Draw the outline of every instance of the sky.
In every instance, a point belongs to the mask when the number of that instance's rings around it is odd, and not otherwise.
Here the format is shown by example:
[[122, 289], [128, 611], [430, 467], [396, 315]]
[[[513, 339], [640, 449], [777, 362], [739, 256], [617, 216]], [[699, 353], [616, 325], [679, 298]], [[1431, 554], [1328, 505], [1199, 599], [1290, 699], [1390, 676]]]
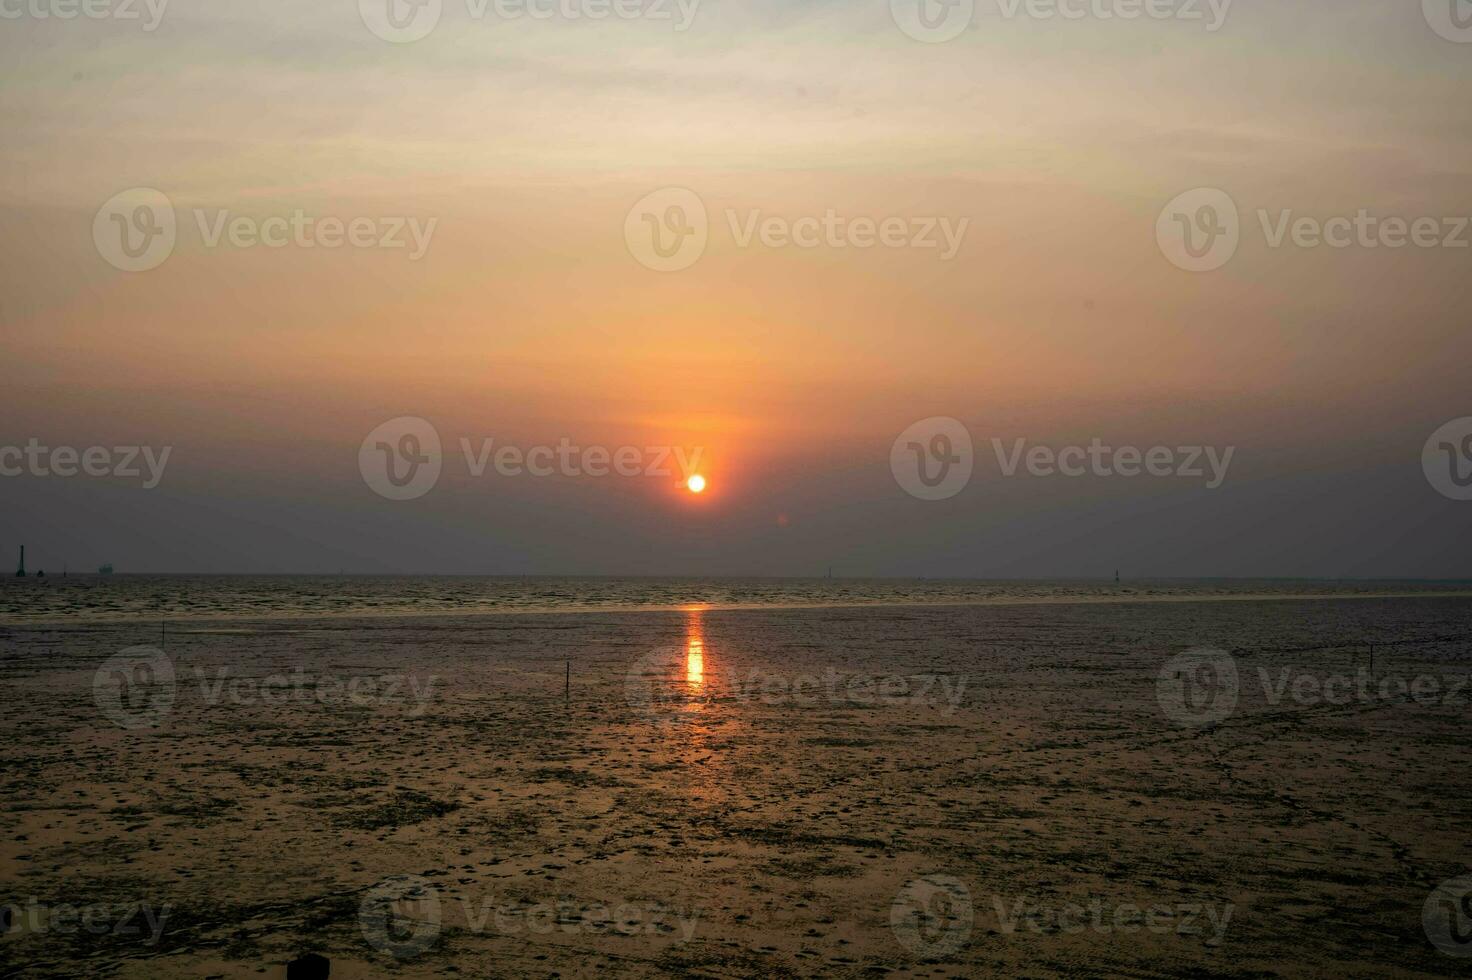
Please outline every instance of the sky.
[[[1471, 398], [1472, 240], [1472, 43], [1435, 1], [1311, 0], [1290, 4], [1154, 0], [1167, 17], [1103, 17], [1131, 0], [1064, 0], [1070, 20], [1038, 0], [938, 0], [875, 2], [620, 0], [639, 17], [594, 19], [612, 0], [557, 0], [545, 17], [509, 16], [513, 1], [447, 0], [394, 10], [426, 36], [396, 37], [384, 0], [92, 3], [108, 16], [61, 18], [69, 0], [0, 0], [0, 358], [0, 565], [26, 543], [29, 566], [177, 572], [800, 575], [1023, 577], [1170, 576], [1472, 577], [1472, 503], [1428, 474], [1455, 461]], [[560, 445], [641, 450], [640, 475], [500, 472], [493, 453]], [[1170, 476], [1089, 465], [1080, 477], [1024, 462], [1006, 472], [1019, 443], [1058, 454], [1072, 445], [1171, 449]], [[1203, 187], [1236, 207], [1232, 254], [1191, 258], [1171, 228], [1198, 228]], [[971, 477], [941, 500], [913, 478], [918, 458], [960, 427]], [[427, 445], [402, 436], [430, 431], [439, 442], [434, 483], [407, 500], [381, 474]], [[3, 450], [108, 448], [107, 474], [62, 476]], [[1376, 221], [1432, 219], [1423, 247], [1344, 230], [1361, 211]], [[709, 481], [698, 496], [652, 450], [679, 447]], [[127, 447], [169, 455], [157, 481], [123, 472]], [[1175, 472], [1208, 449], [1231, 460], [1220, 480]], [[139, 258], [120, 250], [123, 231], [154, 248]], [[1312, 244], [1338, 218], [1346, 246]], [[923, 24], [960, 25], [944, 40]]]

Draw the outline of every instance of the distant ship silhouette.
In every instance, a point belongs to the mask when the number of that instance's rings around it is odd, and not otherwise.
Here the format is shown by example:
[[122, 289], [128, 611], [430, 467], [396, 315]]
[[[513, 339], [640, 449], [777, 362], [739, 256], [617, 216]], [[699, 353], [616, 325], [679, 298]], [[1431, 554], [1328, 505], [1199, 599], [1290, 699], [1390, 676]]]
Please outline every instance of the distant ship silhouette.
[[106, 576], [114, 574], [114, 569], [111, 563], [102, 564], [98, 569], [98, 574]]

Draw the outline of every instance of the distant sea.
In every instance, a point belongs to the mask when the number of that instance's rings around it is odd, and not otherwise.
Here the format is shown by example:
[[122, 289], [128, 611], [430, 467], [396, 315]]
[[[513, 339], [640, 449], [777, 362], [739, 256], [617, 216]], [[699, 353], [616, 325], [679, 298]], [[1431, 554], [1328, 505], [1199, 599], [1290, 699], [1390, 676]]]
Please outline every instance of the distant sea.
[[0, 579], [0, 623], [212, 618], [261, 619], [313, 616], [434, 615], [680, 609], [696, 605], [715, 609], [868, 605], [928, 605], [1332, 598], [1398, 595], [1472, 594], [1472, 582], [1261, 580], [1242, 579], [1105, 581], [1027, 580], [695, 578], [370, 576], [86, 575], [40, 579]]

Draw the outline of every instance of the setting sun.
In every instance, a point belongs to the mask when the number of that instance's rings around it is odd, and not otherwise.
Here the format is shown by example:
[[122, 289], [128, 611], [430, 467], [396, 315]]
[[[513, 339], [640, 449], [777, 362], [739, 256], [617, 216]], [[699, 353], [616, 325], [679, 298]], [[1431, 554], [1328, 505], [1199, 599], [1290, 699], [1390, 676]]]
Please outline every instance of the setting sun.
[[702, 493], [706, 487], [706, 479], [702, 476], [697, 474], [690, 477], [687, 482], [687, 486], [690, 491], [697, 494]]

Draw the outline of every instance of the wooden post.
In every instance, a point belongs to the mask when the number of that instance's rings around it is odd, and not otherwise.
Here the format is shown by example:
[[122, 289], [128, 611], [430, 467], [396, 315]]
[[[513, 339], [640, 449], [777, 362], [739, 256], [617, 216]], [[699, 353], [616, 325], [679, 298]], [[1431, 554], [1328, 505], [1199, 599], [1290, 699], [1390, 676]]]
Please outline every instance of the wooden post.
[[570, 660], [568, 660], [566, 664], [565, 689], [565, 700], [570, 700]]

